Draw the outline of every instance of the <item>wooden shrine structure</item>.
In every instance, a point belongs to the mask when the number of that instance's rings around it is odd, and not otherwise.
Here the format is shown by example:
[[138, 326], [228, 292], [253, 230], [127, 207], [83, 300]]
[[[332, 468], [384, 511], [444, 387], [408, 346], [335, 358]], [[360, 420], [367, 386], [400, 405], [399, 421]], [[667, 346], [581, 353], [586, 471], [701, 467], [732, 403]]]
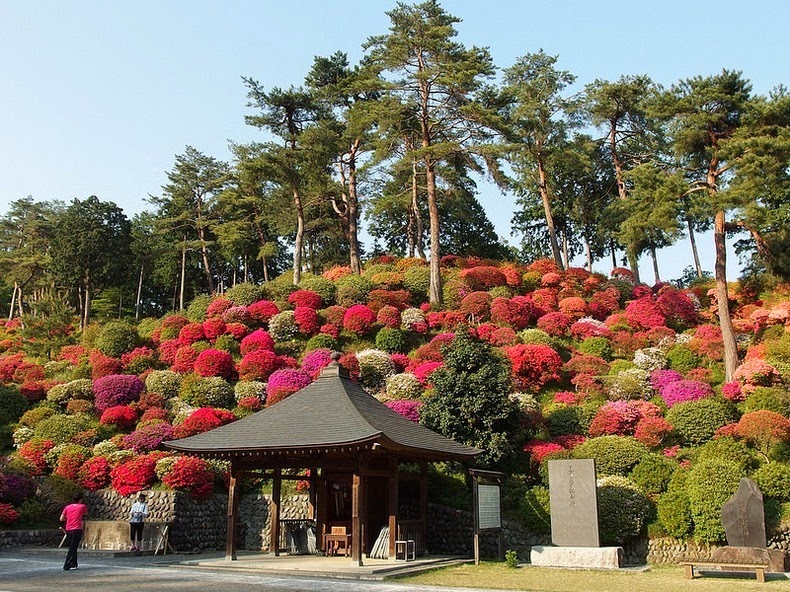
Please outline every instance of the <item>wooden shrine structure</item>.
[[[359, 566], [383, 526], [389, 528], [389, 557], [394, 559], [397, 536], [420, 539], [424, 545], [427, 532], [427, 463], [447, 461], [471, 462], [483, 451], [453, 441], [400, 415], [377, 400], [351, 379], [345, 369], [334, 359], [314, 382], [278, 403], [237, 421], [194, 436], [164, 443], [170, 448], [187, 454], [227, 460], [231, 463], [227, 518], [226, 560], [235, 560], [240, 482], [249, 471], [263, 471], [263, 476], [273, 479], [270, 552], [279, 554], [281, 495], [282, 479], [308, 479], [310, 484], [310, 508], [315, 522], [317, 547], [330, 551], [325, 546], [326, 537], [337, 544], [337, 534], [346, 527], [352, 562]], [[407, 478], [417, 479], [418, 520], [399, 520], [399, 483]], [[310, 477], [283, 474], [291, 469], [309, 469]], [[420, 467], [418, 472], [405, 473], [399, 470], [400, 464]]]

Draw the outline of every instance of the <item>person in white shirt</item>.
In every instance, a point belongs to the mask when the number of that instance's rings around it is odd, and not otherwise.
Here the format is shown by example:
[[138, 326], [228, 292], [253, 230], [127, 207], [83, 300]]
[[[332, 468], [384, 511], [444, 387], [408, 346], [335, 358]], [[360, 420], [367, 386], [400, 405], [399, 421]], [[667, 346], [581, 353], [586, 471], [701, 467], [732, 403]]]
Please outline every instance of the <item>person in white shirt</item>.
[[148, 514], [148, 506], [145, 494], [141, 493], [131, 507], [129, 520], [130, 526], [131, 551], [141, 551], [144, 522]]

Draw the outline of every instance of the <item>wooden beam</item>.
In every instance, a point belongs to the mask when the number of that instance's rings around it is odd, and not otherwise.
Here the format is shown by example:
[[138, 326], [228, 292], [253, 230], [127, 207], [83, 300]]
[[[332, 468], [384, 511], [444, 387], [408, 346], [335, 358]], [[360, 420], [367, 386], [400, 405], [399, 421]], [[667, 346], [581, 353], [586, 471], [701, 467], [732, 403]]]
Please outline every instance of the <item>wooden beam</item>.
[[427, 542], [428, 505], [428, 481], [427, 462], [424, 461], [420, 463], [420, 487], [419, 491], [420, 495], [419, 506], [419, 511], [421, 523], [421, 536], [426, 552], [428, 547]]
[[388, 496], [388, 513], [389, 543], [388, 558], [395, 558], [395, 542], [397, 538], [397, 517], [399, 501], [398, 499], [399, 489], [398, 458], [392, 455], [389, 460], [389, 470], [388, 483], [389, 487]]
[[236, 526], [238, 519], [239, 491], [239, 485], [238, 481], [240, 474], [233, 465], [231, 465], [229, 483], [227, 510], [227, 527], [226, 542], [225, 561], [233, 561], [237, 559], [236, 548]]
[[352, 557], [352, 563], [357, 566], [363, 566], [362, 544], [363, 538], [363, 520], [364, 522], [363, 509], [364, 483], [362, 474], [364, 470], [365, 460], [364, 455], [359, 455], [358, 461], [358, 465], [353, 474], [352, 481], [352, 547], [351, 551]]
[[272, 494], [271, 513], [271, 529], [270, 552], [273, 551], [275, 556], [279, 556], [280, 525], [281, 497], [281, 472], [278, 468], [274, 473], [274, 478]]

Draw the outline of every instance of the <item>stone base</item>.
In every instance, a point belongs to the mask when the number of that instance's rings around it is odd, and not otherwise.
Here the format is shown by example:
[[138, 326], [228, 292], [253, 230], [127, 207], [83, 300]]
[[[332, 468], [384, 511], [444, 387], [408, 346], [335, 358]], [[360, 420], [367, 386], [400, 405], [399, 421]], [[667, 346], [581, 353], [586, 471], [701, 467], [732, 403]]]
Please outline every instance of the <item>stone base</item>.
[[[785, 573], [786, 556], [783, 551], [775, 549], [748, 547], [724, 546], [715, 550], [711, 556], [710, 561], [714, 562], [729, 563], [762, 563], [766, 564], [766, 572], [771, 573]], [[728, 568], [726, 565], [721, 568], [724, 571], [731, 571], [736, 568]]]
[[624, 552], [622, 547], [570, 547], [532, 546], [530, 554], [530, 561], [533, 565], [551, 567], [609, 569], [619, 569], [623, 563]]

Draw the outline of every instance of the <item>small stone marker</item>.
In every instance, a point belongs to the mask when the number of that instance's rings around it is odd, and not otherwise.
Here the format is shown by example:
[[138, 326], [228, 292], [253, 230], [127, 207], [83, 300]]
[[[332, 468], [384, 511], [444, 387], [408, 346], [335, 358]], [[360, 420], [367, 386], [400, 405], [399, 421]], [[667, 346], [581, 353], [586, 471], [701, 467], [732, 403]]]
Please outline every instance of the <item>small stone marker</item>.
[[766, 548], [766, 535], [763, 502], [763, 497], [759, 488], [753, 480], [746, 478], [742, 478], [737, 492], [725, 503], [722, 509], [722, 520], [724, 527], [727, 541], [730, 546]]
[[595, 462], [591, 459], [581, 459], [579, 460], [560, 460], [548, 461], [551, 516], [551, 524], [552, 544], [559, 546], [582, 547], [600, 547], [598, 528], [597, 497]]

